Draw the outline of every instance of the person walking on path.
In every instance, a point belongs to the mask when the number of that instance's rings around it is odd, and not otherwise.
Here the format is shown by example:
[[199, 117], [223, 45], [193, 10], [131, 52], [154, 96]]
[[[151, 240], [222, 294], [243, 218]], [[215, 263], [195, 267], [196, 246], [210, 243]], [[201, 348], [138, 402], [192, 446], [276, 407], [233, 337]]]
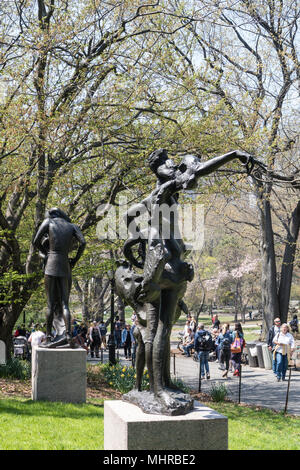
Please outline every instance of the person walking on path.
[[119, 349], [121, 346], [121, 340], [122, 328], [122, 324], [119, 318], [119, 316], [116, 316], [115, 325], [114, 335], [115, 337], [115, 344], [117, 349]]
[[42, 331], [41, 330], [39, 325], [37, 323], [34, 330], [29, 337], [28, 341], [31, 345], [31, 348], [34, 349], [34, 348], [39, 346], [44, 340], [45, 342], [46, 337], [45, 333]]
[[276, 361], [273, 353], [275, 348], [275, 344], [273, 342], [274, 337], [280, 332], [281, 321], [278, 317], [274, 319], [274, 324], [270, 329], [268, 333], [267, 340], [268, 347], [269, 351], [271, 351], [273, 356], [272, 367], [273, 372], [275, 376], [277, 376], [276, 369]]
[[240, 376], [242, 352], [245, 344], [243, 331], [240, 323], [236, 323], [235, 325], [235, 329], [232, 333], [231, 338], [231, 357], [232, 365], [234, 369], [234, 371], [233, 375], [238, 377]]
[[213, 344], [211, 335], [209, 331], [205, 330], [204, 324], [202, 322], [198, 327], [196, 334], [195, 333], [194, 347], [197, 352], [200, 365], [200, 369], [201, 377], [204, 378], [205, 376], [205, 370], [206, 372], [206, 378], [210, 380], [210, 373], [208, 361], [209, 353], [211, 349]]
[[[222, 332], [219, 334], [218, 339], [218, 345], [220, 352], [220, 369], [226, 371], [223, 373], [223, 377], [227, 377], [228, 375], [229, 367], [231, 356], [231, 337], [232, 339], [231, 333], [229, 329], [229, 325], [224, 325], [222, 328]], [[225, 367], [224, 365], [225, 362]]]
[[281, 327], [279, 333], [277, 333], [273, 340], [275, 347], [273, 354], [276, 365], [276, 371], [277, 381], [283, 380], [284, 381], [290, 358], [294, 350], [295, 344], [293, 336], [288, 331], [288, 326], [285, 322]]
[[294, 313], [293, 318], [290, 322], [289, 325], [291, 329], [292, 333], [293, 333], [297, 334], [299, 331], [298, 324], [299, 326], [298, 318], [296, 314], [295, 315]]
[[125, 359], [131, 359], [131, 349], [132, 345], [135, 341], [134, 337], [133, 335], [129, 324], [126, 324], [124, 330], [123, 328], [122, 333], [121, 340], [124, 351]]
[[218, 331], [220, 327], [220, 320], [218, 319], [218, 315], [215, 315], [212, 322], [212, 328], [217, 328]]
[[90, 344], [91, 358], [95, 357], [94, 356], [94, 352], [96, 354], [96, 358], [99, 358], [99, 348], [101, 344], [101, 334], [99, 326], [97, 325], [97, 321], [93, 321], [91, 328], [90, 326], [89, 335]]
[[186, 356], [189, 357], [191, 356], [191, 351], [194, 347], [194, 336], [195, 336], [193, 331], [190, 327], [188, 330], [188, 334], [182, 347]]
[[106, 340], [107, 328], [105, 322], [102, 320], [99, 325], [101, 336], [101, 341], [102, 341], [101, 345], [106, 351], [107, 344]]

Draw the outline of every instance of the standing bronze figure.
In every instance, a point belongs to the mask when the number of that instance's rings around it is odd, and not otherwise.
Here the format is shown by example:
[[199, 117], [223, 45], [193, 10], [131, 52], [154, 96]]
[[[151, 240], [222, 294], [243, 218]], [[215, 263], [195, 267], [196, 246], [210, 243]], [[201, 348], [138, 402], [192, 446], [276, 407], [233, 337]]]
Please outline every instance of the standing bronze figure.
[[[254, 159], [248, 154], [238, 151], [234, 151], [202, 163], [199, 158], [192, 155], [186, 155], [178, 167], [168, 157], [166, 149], [160, 149], [150, 155], [148, 162], [157, 179], [156, 189], [140, 203], [130, 208], [127, 214], [127, 225], [130, 236], [124, 246], [124, 254], [127, 259], [116, 271], [116, 290], [136, 310], [139, 321], [137, 332], [138, 345], [136, 363], [136, 388], [122, 397], [141, 407], [145, 412], [172, 415], [185, 414], [193, 408], [193, 401], [189, 395], [183, 393], [172, 384], [170, 373], [170, 337], [172, 326], [179, 317], [181, 309], [185, 309], [183, 299], [188, 282], [193, 279], [193, 267], [184, 260], [189, 251], [180, 236], [175, 213], [179, 192], [196, 188], [199, 178], [206, 176], [237, 157], [246, 167], [249, 174], [254, 166]], [[141, 392], [142, 375], [146, 364], [150, 380], [150, 392]], [[141, 230], [135, 220], [145, 211], [148, 215], [148, 230]], [[141, 274], [132, 267], [142, 269]]]
[[[69, 308], [69, 299], [72, 281], [71, 270], [80, 258], [84, 250], [86, 243], [82, 233], [78, 226], [74, 225], [66, 214], [61, 209], [53, 208], [46, 213], [46, 217], [40, 226], [34, 240], [33, 244], [39, 251], [41, 256], [44, 260], [44, 265], [45, 283], [47, 298], [47, 306], [46, 329], [47, 341], [44, 347], [53, 348], [64, 345], [68, 345], [72, 346], [71, 323], [71, 316]], [[69, 260], [69, 253], [77, 240], [78, 246], [76, 257]], [[55, 336], [52, 335], [53, 329], [55, 330]]]

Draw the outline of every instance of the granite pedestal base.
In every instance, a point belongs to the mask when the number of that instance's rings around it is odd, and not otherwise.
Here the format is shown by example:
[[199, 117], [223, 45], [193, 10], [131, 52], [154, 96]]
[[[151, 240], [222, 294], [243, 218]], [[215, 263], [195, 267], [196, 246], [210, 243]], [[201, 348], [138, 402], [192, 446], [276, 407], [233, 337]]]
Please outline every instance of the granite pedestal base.
[[143, 413], [140, 408], [132, 404], [120, 400], [116, 401], [104, 401], [104, 450], [227, 450], [228, 446], [228, 422], [226, 417], [207, 407], [196, 401], [194, 410], [185, 415], [177, 416], [154, 415]]
[[44, 400], [51, 401], [78, 403], [84, 403], [86, 400], [86, 351], [83, 349], [56, 349], [34, 348], [32, 354], [32, 399], [36, 401]]

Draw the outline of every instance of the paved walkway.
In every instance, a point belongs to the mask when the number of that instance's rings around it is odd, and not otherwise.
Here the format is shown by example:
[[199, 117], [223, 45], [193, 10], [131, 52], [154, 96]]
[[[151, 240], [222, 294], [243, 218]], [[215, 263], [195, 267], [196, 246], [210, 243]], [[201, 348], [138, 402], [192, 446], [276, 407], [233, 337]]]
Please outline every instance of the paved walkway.
[[[285, 409], [286, 398], [288, 383], [288, 373], [284, 382], [277, 382], [272, 371], [256, 367], [252, 368], [247, 365], [242, 365], [241, 388], [241, 402], [253, 405], [262, 406], [280, 411]], [[237, 402], [239, 398], [239, 378], [234, 377], [232, 373], [229, 373], [228, 379], [222, 378], [223, 371], [219, 370], [219, 363], [215, 362], [209, 362], [210, 372], [210, 380], [205, 379], [201, 380], [201, 391], [208, 394], [213, 384], [222, 383], [226, 385], [229, 398]], [[191, 358], [176, 355], [175, 360], [175, 376], [180, 379], [191, 388], [197, 390], [199, 389], [199, 364]], [[288, 403], [288, 413], [300, 416], [300, 372], [292, 369]], [[171, 362], [171, 371], [174, 371], [173, 356]]]
[[[274, 376], [272, 371], [256, 367], [252, 368], [248, 366], [242, 366], [241, 395], [241, 402], [273, 409], [280, 411], [285, 409], [288, 380], [284, 382], [278, 382]], [[205, 379], [201, 381], [201, 391], [208, 394], [212, 385], [218, 383], [222, 383], [226, 385], [230, 399], [238, 402], [239, 392], [239, 378], [234, 377], [230, 372], [228, 379], [222, 378], [223, 371], [219, 370], [219, 364], [215, 362], [209, 362], [210, 370], [210, 380]], [[180, 355], [176, 355], [175, 360], [175, 374], [176, 378], [180, 379], [194, 390], [198, 390], [199, 384], [199, 363], [190, 358]], [[300, 416], [300, 372], [292, 369], [288, 403], [288, 413]], [[127, 365], [131, 365], [131, 361], [125, 360], [122, 349], [119, 351], [119, 357], [122, 364]], [[91, 359], [88, 355], [88, 363], [97, 363], [102, 359]], [[174, 359], [171, 355], [171, 373], [174, 374]], [[103, 358], [104, 363], [108, 361], [108, 353], [104, 351]]]

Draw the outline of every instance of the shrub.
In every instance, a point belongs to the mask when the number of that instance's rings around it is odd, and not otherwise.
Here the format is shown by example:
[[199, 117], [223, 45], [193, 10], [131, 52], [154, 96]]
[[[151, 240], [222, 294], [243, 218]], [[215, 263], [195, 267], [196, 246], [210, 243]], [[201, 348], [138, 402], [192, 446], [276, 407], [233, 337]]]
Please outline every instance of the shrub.
[[3, 378], [8, 378], [24, 380], [29, 379], [31, 376], [31, 363], [27, 361], [18, 359], [19, 358], [12, 358], [8, 360], [6, 364], [2, 365], [0, 365], [0, 377]]
[[[136, 378], [136, 374], [135, 369], [131, 366], [123, 366], [118, 363], [111, 367], [108, 363], [100, 367], [106, 380], [111, 387], [118, 390], [122, 393], [127, 393], [134, 387]], [[142, 390], [149, 390], [149, 376], [147, 370], [145, 370], [143, 375], [142, 386]]]
[[178, 387], [181, 391], [187, 394], [191, 393], [190, 392], [190, 388], [180, 379], [176, 378], [172, 380], [173, 384]]
[[210, 395], [213, 401], [218, 402], [223, 402], [227, 396], [228, 395], [228, 391], [225, 385], [223, 384], [213, 384], [210, 390]]

